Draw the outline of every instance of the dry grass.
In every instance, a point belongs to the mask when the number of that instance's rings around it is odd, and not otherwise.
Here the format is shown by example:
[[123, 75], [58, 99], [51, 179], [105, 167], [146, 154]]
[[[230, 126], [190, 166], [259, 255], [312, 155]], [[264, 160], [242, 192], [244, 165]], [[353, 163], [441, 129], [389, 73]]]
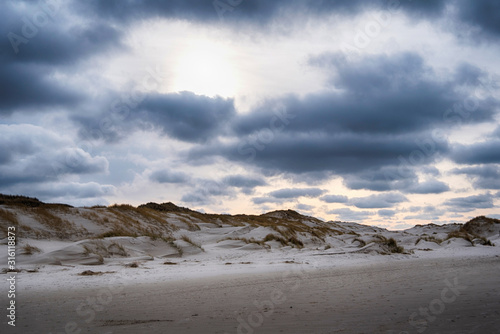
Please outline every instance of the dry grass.
[[37, 253], [41, 252], [41, 249], [37, 247], [29, 245], [30, 244], [25, 244], [22, 248], [23, 254], [28, 255], [34, 255], [32, 254]]
[[108, 253], [112, 256], [116, 255], [119, 256], [126, 257], [129, 255], [126, 251], [124, 247], [122, 245], [115, 242], [112, 242], [107, 248]]
[[353, 239], [353, 243], [356, 242], [356, 241], [360, 243], [360, 247], [362, 247], [366, 246], [366, 242], [362, 239], [358, 238], [354, 238], [356, 239]]
[[[28, 211], [37, 221], [46, 226], [51, 228], [56, 232], [56, 236], [61, 239], [70, 237], [76, 234], [80, 234], [83, 232], [75, 226], [77, 225], [72, 223], [67, 220], [61, 218], [51, 212], [50, 209], [44, 206], [39, 206], [41, 207], [29, 208]], [[58, 210], [57, 206], [56, 208], [51, 209], [54, 210]]]
[[429, 242], [433, 242], [439, 245], [443, 242], [443, 240], [435, 237], [433, 236], [421, 236], [416, 240], [415, 245], [416, 245], [422, 240]]
[[133, 268], [137, 268], [139, 267], [139, 263], [137, 262], [133, 262], [131, 263], [125, 264], [125, 267]]
[[19, 223], [15, 214], [9, 211], [4, 209], [0, 209], [0, 220], [1, 220], [5, 221], [11, 225], [18, 226], [19, 224]]
[[168, 242], [168, 244], [177, 250], [180, 257], [184, 256], [183, 255], [183, 249], [179, 246], [173, 241], [169, 241], [171, 242]]
[[391, 238], [387, 240], [387, 246], [388, 246], [391, 253], [404, 253], [404, 247], [398, 245], [395, 239]]
[[[9, 211], [8, 210], [0, 209], [0, 222], [2, 222], [0, 225], [0, 230], [4, 236], [7, 236], [8, 232], [8, 227], [11, 226], [19, 226], [19, 223], [17, 219], [16, 215]], [[7, 222], [7, 224], [4, 224], [3, 222]]]
[[134, 237], [134, 238], [138, 237], [138, 234], [134, 232], [131, 232], [120, 227], [115, 227], [111, 230], [103, 233], [95, 237], [97, 238], [104, 239], [102, 238], [117, 237], [121, 236], [128, 237]]
[[447, 238], [444, 240], [448, 240], [452, 238], [461, 238], [468, 241], [473, 245], [473, 236], [465, 231], [461, 230], [456, 230], [458, 231], [453, 231], [448, 233]]
[[104, 274], [113, 273], [117, 273], [114, 271], [100, 272], [102, 271], [95, 272], [91, 270], [86, 270], [82, 272], [77, 275], [84, 276], [99, 276]]
[[126, 251], [124, 247], [116, 242], [112, 242], [107, 246], [103, 241], [96, 240], [84, 245], [83, 244], [84, 254], [86, 256], [93, 254], [103, 258], [109, 258], [115, 256], [126, 257], [129, 255]]
[[176, 262], [167, 261], [162, 264], [169, 265], [178, 265], [178, 263]]
[[268, 234], [263, 240], [263, 242], [274, 241], [280, 242], [282, 246], [284, 246], [288, 245], [287, 241], [283, 238], [275, 235], [276, 234]]
[[201, 244], [195, 242], [186, 235], [182, 235], [181, 237], [181, 241], [182, 240], [202, 250], [203, 251], [204, 251], [203, 246], [202, 248]]

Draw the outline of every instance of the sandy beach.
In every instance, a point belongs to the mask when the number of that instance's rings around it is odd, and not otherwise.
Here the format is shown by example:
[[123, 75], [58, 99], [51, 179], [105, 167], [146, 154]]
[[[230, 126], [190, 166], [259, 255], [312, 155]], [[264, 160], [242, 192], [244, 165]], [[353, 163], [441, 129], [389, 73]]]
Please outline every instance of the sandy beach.
[[[341, 265], [335, 266], [338, 256], [328, 256], [331, 266], [318, 266], [303, 264], [283, 264], [268, 272], [262, 268], [254, 270], [248, 265], [221, 266], [196, 278], [177, 275], [174, 266], [164, 266], [158, 270], [170, 271], [170, 278], [165, 279], [156, 271], [139, 275], [141, 281], [126, 277], [127, 273], [122, 271], [97, 276], [77, 277], [75, 269], [60, 273], [62, 283], [58, 288], [37, 283], [35, 274], [24, 273], [19, 276], [18, 319], [15, 333], [269, 333], [385, 333], [390, 334], [425, 333], [500, 333], [500, 258], [498, 254], [482, 255], [478, 252], [469, 256], [389, 259], [385, 261], [382, 256], [374, 257], [373, 263], [364, 259], [350, 262], [340, 261]], [[77, 280], [87, 282], [84, 288], [81, 283], [70, 285]]]

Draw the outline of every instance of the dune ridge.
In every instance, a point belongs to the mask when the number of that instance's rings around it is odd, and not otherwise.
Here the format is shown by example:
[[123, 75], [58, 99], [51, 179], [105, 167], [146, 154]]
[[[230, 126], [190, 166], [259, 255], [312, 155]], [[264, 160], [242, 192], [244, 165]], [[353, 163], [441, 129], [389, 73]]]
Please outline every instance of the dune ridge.
[[159, 204], [151, 202], [137, 207], [126, 205], [101, 206], [77, 208], [63, 204], [46, 204], [35, 198], [19, 196], [0, 195], [0, 236], [2, 246], [7, 244], [6, 233], [8, 226], [17, 226], [19, 265], [70, 264], [99, 265], [115, 261], [135, 260], [140, 261], [169, 258], [226, 258], [227, 254], [284, 251], [312, 251], [322, 255], [353, 253], [382, 254], [413, 254], [417, 252], [438, 251], [445, 248], [468, 247], [493, 247], [500, 244], [500, 220], [481, 216], [462, 224], [438, 225], [434, 224], [418, 225], [404, 231], [392, 231], [382, 228], [350, 222], [330, 221], [326, 222], [291, 210], [280, 210], [258, 215], [242, 215], [208, 214], [177, 206], [171, 202]]

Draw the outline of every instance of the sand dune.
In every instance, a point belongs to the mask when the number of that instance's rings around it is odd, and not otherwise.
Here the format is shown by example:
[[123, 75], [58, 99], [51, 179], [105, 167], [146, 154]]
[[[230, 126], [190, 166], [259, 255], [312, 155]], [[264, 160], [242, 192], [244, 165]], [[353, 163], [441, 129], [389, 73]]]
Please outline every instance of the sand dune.
[[[18, 333], [53, 332], [110, 333], [277, 333], [281, 332], [308, 333], [496, 333], [499, 327], [500, 221], [480, 216], [464, 224], [442, 225], [419, 225], [404, 231], [393, 231], [355, 223], [322, 221], [290, 210], [273, 212], [258, 216], [202, 214], [170, 203], [145, 205], [138, 208], [127, 206], [80, 208], [29, 201], [25, 203], [4, 203], [0, 205], [1, 234], [10, 226], [15, 226], [18, 240], [16, 249], [18, 321]], [[466, 288], [455, 296], [443, 291], [454, 281]], [[7, 238], [0, 242], [0, 262], [7, 263]], [[7, 302], [5, 292], [1, 297], [2, 305]]]

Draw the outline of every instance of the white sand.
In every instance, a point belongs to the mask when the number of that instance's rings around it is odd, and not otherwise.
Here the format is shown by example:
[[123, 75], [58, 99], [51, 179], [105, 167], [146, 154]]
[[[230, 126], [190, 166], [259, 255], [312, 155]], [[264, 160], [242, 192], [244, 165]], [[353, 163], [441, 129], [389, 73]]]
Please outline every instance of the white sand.
[[[14, 207], [10, 209], [21, 222], [32, 228], [32, 237], [19, 238], [16, 257], [17, 268], [25, 269], [16, 275], [16, 327], [7, 326], [8, 284], [1, 284], [0, 304], [5, 313], [2, 317], [0, 333], [297, 333], [382, 333], [391, 334], [428, 333], [500, 333], [500, 223], [481, 220], [475, 225], [468, 226], [474, 234], [466, 238], [452, 233], [460, 232], [461, 225], [436, 225], [418, 226], [405, 231], [392, 231], [353, 223], [323, 222], [311, 217], [297, 216], [310, 230], [295, 233], [303, 244], [303, 249], [291, 242], [263, 241], [269, 234], [280, 235], [264, 221], [264, 226], [228, 224], [201, 221], [194, 215], [167, 213], [165, 224], [144, 217], [132, 225], [139, 231], [162, 227], [169, 233], [169, 240], [130, 237], [92, 238], [94, 232], [79, 235], [80, 231], [106, 232], [110, 229], [87, 209], [53, 210], [53, 214], [61, 214], [77, 227], [74, 231], [68, 230], [63, 240], [56, 240], [62, 234], [46, 224], [40, 232], [43, 237], [37, 239], [34, 231], [40, 227], [35, 215]], [[405, 253], [391, 253], [389, 238], [393, 238], [405, 249]], [[7, 246], [5, 239], [0, 242], [0, 262], [7, 264]], [[31, 254], [23, 254], [25, 244], [40, 248]], [[292, 213], [292, 221], [284, 220], [278, 228], [293, 226], [296, 215]], [[97, 209], [97, 213], [112, 220], [108, 209]], [[86, 270], [103, 273], [95, 276], [80, 276]], [[317, 233], [326, 227], [333, 228], [319, 239]], [[129, 210], [130, 218], [139, 219], [135, 211]], [[272, 220], [290, 214], [277, 212]], [[481, 245], [487, 239], [497, 246]], [[8, 279], [9, 275], [0, 275], [0, 279]]]
[[[233, 260], [235, 264], [227, 265], [223, 261], [181, 262], [177, 265], [164, 265], [162, 260], [144, 262], [138, 269], [118, 265], [62, 267], [46, 266], [37, 273], [18, 273], [18, 312], [17, 333], [64, 333], [67, 325], [69, 334], [81, 328], [81, 333], [364, 333], [418, 333], [418, 328], [428, 333], [498, 333], [500, 328], [500, 252], [498, 247], [450, 248], [441, 252], [419, 252], [413, 255], [393, 255], [389, 256], [360, 254], [328, 255], [315, 256], [318, 252], [298, 252], [294, 255], [270, 252], [261, 257], [252, 256], [253, 264], [236, 264], [249, 259], [242, 256]], [[442, 290], [447, 287], [445, 280], [453, 284], [456, 278], [460, 292], [451, 303], [440, 302]], [[88, 269], [99, 271], [117, 271], [99, 276], [80, 276], [76, 274]], [[420, 316], [419, 309], [432, 306], [437, 315]], [[451, 291], [445, 294], [446, 301], [454, 296]], [[268, 312], [257, 306], [267, 304]], [[418, 315], [410, 322], [413, 311]], [[282, 263], [291, 260], [298, 263]]]

